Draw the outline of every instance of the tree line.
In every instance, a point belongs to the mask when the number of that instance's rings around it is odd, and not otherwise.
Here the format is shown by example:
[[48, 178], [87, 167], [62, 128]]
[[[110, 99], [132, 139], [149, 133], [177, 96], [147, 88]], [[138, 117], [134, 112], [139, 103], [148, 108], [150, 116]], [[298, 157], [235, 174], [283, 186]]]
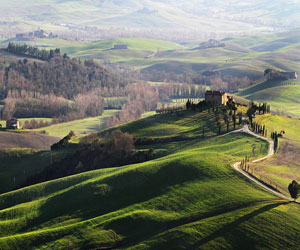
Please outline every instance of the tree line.
[[[56, 56], [60, 56], [61, 54], [61, 52], [59, 48], [49, 50], [43, 49], [39, 49], [38, 47], [30, 46], [26, 44], [19, 44], [11, 42], [9, 42], [7, 49], [6, 48], [7, 52], [17, 55], [26, 56], [30, 56], [30, 57], [45, 61], [45, 60], [49, 60], [54, 57]], [[67, 54], [66, 53], [62, 56], [65, 58], [67, 58]]]

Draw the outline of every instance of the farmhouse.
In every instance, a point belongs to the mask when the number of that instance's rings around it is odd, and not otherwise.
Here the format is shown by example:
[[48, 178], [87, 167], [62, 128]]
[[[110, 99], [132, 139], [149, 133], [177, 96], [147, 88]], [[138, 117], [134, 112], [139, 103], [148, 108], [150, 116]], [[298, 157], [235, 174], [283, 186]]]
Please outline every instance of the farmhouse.
[[294, 80], [298, 78], [298, 76], [296, 72], [281, 72], [282, 75], [288, 79], [293, 79]]
[[11, 120], [7, 120], [6, 123], [6, 128], [11, 129], [18, 129], [20, 128], [20, 124], [19, 120], [15, 119], [9, 119]]
[[271, 69], [266, 69], [264, 73], [264, 76], [269, 80], [294, 80], [298, 78], [298, 76], [296, 72], [283, 72]]
[[221, 43], [221, 42], [214, 39], [210, 39], [210, 40], [206, 42], [202, 42], [198, 48], [199, 49], [215, 48], [221, 47], [225, 47], [225, 43]]
[[21, 33], [20, 34], [16, 34], [16, 38], [19, 39], [23, 39], [25, 36], [25, 34]]
[[124, 44], [116, 44], [118, 45], [114, 45], [114, 49], [120, 49], [118, 50], [123, 49], [128, 49], [128, 45]]
[[225, 92], [219, 91], [206, 91], [205, 96], [205, 102], [210, 105], [218, 106], [221, 105], [226, 105], [228, 100], [233, 100], [232, 97], [228, 96]]

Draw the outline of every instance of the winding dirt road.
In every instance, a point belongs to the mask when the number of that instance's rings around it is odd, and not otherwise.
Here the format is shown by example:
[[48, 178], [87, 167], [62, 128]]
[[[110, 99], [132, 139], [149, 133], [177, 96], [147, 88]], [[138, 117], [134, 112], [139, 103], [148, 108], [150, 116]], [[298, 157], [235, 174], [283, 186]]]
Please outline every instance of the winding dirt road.
[[[291, 201], [293, 201], [295, 200], [291, 198], [282, 194], [282, 193], [276, 191], [270, 188], [260, 181], [250, 175], [246, 172], [240, 168], [241, 162], [238, 162], [233, 165], [233, 167], [234, 169], [239, 172], [245, 176], [249, 179], [265, 189], [281, 198]], [[245, 125], [242, 129], [236, 130], [229, 133], [236, 133], [241, 132], [250, 134], [258, 138], [260, 138], [268, 142], [269, 144], [269, 150], [268, 155], [262, 158], [252, 161], [252, 163], [257, 163], [265, 160], [273, 156], [274, 154], [274, 142], [262, 136], [256, 134], [249, 130], [249, 129], [248, 125]]]

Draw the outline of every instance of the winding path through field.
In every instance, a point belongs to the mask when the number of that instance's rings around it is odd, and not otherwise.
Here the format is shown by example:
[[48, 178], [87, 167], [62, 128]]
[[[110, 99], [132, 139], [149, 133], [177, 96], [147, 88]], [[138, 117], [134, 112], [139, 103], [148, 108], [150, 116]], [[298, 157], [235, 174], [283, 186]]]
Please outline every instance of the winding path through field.
[[[283, 194], [272, 189], [267, 186], [263, 183], [257, 179], [253, 177], [246, 172], [240, 168], [241, 162], [238, 162], [233, 165], [233, 167], [234, 169], [239, 172], [245, 176], [249, 179], [265, 189], [280, 197], [281, 198], [286, 199], [290, 201], [294, 201], [293, 199], [287, 196], [283, 195]], [[269, 158], [274, 155], [274, 142], [262, 136], [256, 134], [249, 130], [249, 129], [248, 125], [245, 125], [242, 129], [236, 130], [229, 133], [234, 133], [241, 132], [250, 134], [256, 137], [264, 140], [268, 142], [269, 142], [269, 150], [268, 155], [262, 158], [252, 161], [252, 163], [257, 163], [265, 160]]]

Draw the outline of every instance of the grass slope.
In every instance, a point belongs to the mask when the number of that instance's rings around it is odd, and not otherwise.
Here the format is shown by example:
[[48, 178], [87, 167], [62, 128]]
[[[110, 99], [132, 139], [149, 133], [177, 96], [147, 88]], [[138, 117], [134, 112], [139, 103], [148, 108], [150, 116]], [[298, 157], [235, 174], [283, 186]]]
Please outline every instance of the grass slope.
[[300, 104], [299, 99], [300, 89], [300, 85], [298, 81], [289, 80], [287, 81], [268, 81], [257, 84], [239, 92], [238, 95], [249, 100], [253, 100], [257, 102], [266, 102], [271, 105], [271, 111], [279, 111], [288, 114], [292, 116], [300, 116]]
[[[294, 206], [281, 201], [244, 179], [230, 167], [231, 163], [252, 152], [252, 145], [265, 145], [262, 154], [266, 153], [267, 146], [265, 142], [247, 135], [233, 134], [224, 137], [207, 139], [206, 145], [183, 149], [179, 152], [153, 161], [112, 169], [98, 170], [37, 185], [0, 195], [0, 245], [2, 249], [42, 249], [58, 249], [107, 248], [112, 247], [134, 249], [163, 249], [168, 241], [168, 249], [189, 248], [196, 246], [203, 248], [227, 246], [235, 247], [243, 237], [244, 246], [248, 242], [248, 249], [258, 246], [265, 246], [269, 244], [278, 250], [285, 242], [280, 237], [288, 235], [282, 226], [280, 230], [273, 225], [276, 217], [276, 225], [283, 221], [294, 226], [293, 232], [297, 232], [298, 215]], [[298, 238], [290, 235], [289, 245], [299, 242]], [[258, 221], [264, 221], [264, 228], [258, 226]], [[263, 233], [266, 228], [268, 234]], [[238, 235], [233, 234], [238, 231]]]
[[[224, 39], [226, 46], [222, 48], [196, 49], [202, 41], [193, 41], [184, 45], [173, 42], [139, 38], [118, 38], [101, 40], [92, 42], [72, 41], [68, 41], [60, 39], [35, 39], [31, 41], [23, 41], [29, 44], [45, 48], [53, 48], [60, 47], [63, 52], [67, 52], [72, 57], [78, 57], [82, 59], [92, 58], [101, 62], [108, 61], [121, 64], [146, 71], [161, 70], [183, 74], [187, 70], [203, 72], [207, 70], [218, 70], [225, 74], [230, 74], [241, 77], [247, 76], [256, 79], [260, 79], [263, 73], [266, 68], [273, 68], [278, 70], [293, 71], [299, 71], [300, 63], [299, 59], [300, 55], [299, 48], [300, 44], [299, 37], [299, 30], [294, 30], [289, 32], [267, 35], [231, 38]], [[113, 45], [121, 43], [129, 46], [128, 50], [112, 50]], [[9, 41], [2, 41], [0, 45], [5, 46]]]
[[98, 131], [102, 129], [103, 129], [104, 122], [107, 121], [105, 120], [120, 111], [118, 110], [105, 110], [102, 116], [89, 118], [62, 123], [60, 124], [52, 125], [48, 127], [44, 127], [36, 130], [37, 131], [46, 131], [49, 135], [53, 136], [62, 137], [66, 136], [71, 130], [73, 130], [77, 136], [78, 136], [89, 133]]
[[[132, 135], [136, 138], [160, 138], [167, 137], [184, 136], [191, 137], [198, 136], [202, 136], [203, 127], [205, 132], [205, 137], [218, 135], [218, 128], [216, 120], [216, 115], [212, 112], [205, 111], [201, 113], [188, 110], [190, 111], [181, 111], [171, 115], [169, 114], [156, 115], [118, 126], [118, 127], [105, 130], [99, 133], [100, 137], [106, 133], [117, 128]], [[224, 133], [227, 129], [223, 120], [223, 116], [219, 114], [220, 121], [222, 125], [222, 132]], [[233, 131], [233, 124], [232, 119], [228, 116], [230, 124], [229, 129]]]
[[48, 151], [40, 151], [32, 149], [8, 149], [0, 151], [0, 157], [1, 161], [0, 166], [0, 193], [4, 193], [15, 189], [21, 186], [30, 175], [36, 174], [40, 172], [46, 167], [52, 163], [58, 161], [68, 154], [72, 150], [68, 150], [54, 151], [52, 152]]
[[280, 144], [279, 149], [277, 154], [269, 160], [260, 164], [256, 166], [254, 171], [257, 176], [261, 176], [267, 183], [271, 182], [273, 186], [278, 188], [282, 193], [288, 194], [287, 186], [293, 179], [300, 181], [299, 159], [300, 149], [300, 122], [298, 119], [294, 119], [278, 115], [266, 114], [267, 115], [257, 116], [256, 121], [261, 124], [266, 125], [269, 131], [279, 131], [284, 130], [285, 132], [283, 138], [279, 140]]

